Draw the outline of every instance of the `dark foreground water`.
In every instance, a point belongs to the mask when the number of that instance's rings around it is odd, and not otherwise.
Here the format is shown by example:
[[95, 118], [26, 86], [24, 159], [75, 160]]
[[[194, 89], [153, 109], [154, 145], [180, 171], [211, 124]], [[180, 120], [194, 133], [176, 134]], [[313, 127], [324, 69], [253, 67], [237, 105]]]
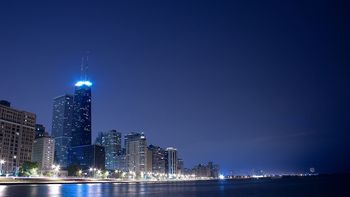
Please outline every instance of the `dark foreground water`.
[[276, 179], [240, 180], [208, 181], [187, 182], [177, 183], [146, 183], [124, 184], [112, 184], [107, 183], [103, 184], [53, 184], [13, 185], [0, 185], [0, 196], [13, 196], [24, 197], [28, 196], [35, 197], [51, 197], [60, 196], [71, 197], [75, 196], [86, 197], [110, 197], [114, 196], [118, 197], [123, 196], [171, 197], [192, 196], [214, 197], [229, 196], [239, 197], [240, 196], [267, 196], [271, 197], [278, 196], [331, 196], [329, 197], [339, 196], [350, 197], [350, 180], [349, 176], [321, 176], [317, 177], [299, 177]]

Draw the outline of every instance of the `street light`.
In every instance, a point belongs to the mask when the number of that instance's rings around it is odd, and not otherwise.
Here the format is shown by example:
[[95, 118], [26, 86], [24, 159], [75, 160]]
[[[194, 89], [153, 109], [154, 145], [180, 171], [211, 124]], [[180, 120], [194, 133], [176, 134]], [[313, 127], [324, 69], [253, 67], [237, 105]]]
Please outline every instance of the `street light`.
[[92, 166], [89, 170], [92, 174], [93, 178], [95, 178], [96, 177], [96, 173], [97, 169], [96, 168], [92, 168]]
[[55, 169], [56, 173], [57, 172], [60, 170], [60, 166], [58, 164]]
[[57, 176], [58, 171], [59, 173], [60, 167], [59, 165], [52, 165], [52, 169], [54, 173], [54, 176]]

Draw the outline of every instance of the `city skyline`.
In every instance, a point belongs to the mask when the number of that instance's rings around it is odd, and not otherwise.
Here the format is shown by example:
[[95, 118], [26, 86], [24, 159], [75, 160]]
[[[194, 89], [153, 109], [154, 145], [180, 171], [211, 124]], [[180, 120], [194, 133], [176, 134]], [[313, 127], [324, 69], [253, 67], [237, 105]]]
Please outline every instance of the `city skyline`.
[[160, 2], [156, 6], [142, 3], [137, 6], [127, 3], [116, 2], [86, 4], [75, 2], [68, 8], [59, 4], [36, 6], [24, 2], [20, 4], [9, 2], [6, 10], [0, 12], [4, 27], [0, 33], [2, 44], [0, 51], [1, 76], [0, 80], [1, 100], [9, 100], [13, 107], [36, 113], [38, 124], [43, 124], [51, 134], [52, 102], [58, 96], [72, 93], [76, 82], [80, 80], [80, 58], [88, 49], [90, 53], [88, 77], [92, 82], [92, 142], [100, 131], [116, 130], [124, 135], [134, 131], [144, 132], [150, 144], [165, 147], [177, 147], [186, 167], [211, 161], [219, 164], [224, 173], [249, 173], [251, 169], [282, 172], [304, 172], [313, 167], [318, 172], [350, 172], [349, 145], [349, 78], [348, 37], [345, 33], [345, 11], [334, 3], [323, 1], [317, 4], [308, 2], [279, 2], [277, 6], [257, 2], [253, 4], [234, 2], [216, 3], [212, 2], [182, 3]]

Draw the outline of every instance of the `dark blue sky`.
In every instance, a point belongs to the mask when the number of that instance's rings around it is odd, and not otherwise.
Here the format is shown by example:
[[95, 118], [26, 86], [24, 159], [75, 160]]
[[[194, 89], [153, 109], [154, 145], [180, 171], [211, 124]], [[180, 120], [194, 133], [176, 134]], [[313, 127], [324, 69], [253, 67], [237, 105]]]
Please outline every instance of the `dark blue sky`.
[[350, 53], [349, 7], [339, 1], [170, 1], [22, 1], [1, 1], [0, 6], [0, 98], [10, 100], [13, 106], [37, 113], [38, 123], [43, 123], [50, 131], [52, 111], [52, 99], [59, 95], [73, 92], [75, 82], [79, 79], [80, 59], [86, 50], [90, 51], [89, 76], [93, 83], [93, 134], [110, 129], [116, 129], [125, 133], [132, 131], [144, 131], [150, 144], [177, 147], [187, 167], [210, 160], [220, 164], [225, 172], [243, 173], [256, 169], [276, 171], [304, 171], [311, 167], [322, 172], [349, 171], [350, 115], [349, 73]]

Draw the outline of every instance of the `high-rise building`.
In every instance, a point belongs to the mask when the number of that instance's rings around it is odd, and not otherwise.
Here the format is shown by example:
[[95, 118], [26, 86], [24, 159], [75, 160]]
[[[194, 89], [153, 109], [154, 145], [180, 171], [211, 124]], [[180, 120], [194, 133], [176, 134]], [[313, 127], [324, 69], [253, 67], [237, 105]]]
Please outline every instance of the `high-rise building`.
[[183, 159], [178, 158], [177, 165], [177, 174], [184, 174], [184, 163]]
[[146, 164], [147, 168], [146, 171], [149, 172], [153, 172], [152, 167], [153, 169], [152, 164], [152, 155], [153, 157], [152, 152], [148, 147], [147, 149], [147, 157], [146, 162], [147, 160], [147, 166]]
[[96, 140], [96, 144], [98, 144], [104, 147], [105, 149], [105, 168], [109, 170], [115, 170], [119, 168], [118, 161], [118, 156], [121, 155], [121, 139], [122, 135], [121, 133], [116, 131], [117, 130], [108, 130], [110, 131], [100, 133]]
[[49, 135], [48, 134], [45, 130], [45, 127], [41, 124], [36, 124], [35, 127], [35, 139], [38, 138], [45, 136]]
[[117, 168], [115, 169], [122, 171], [128, 171], [126, 164], [126, 149], [124, 148], [122, 148], [120, 153], [121, 154], [117, 156]]
[[214, 162], [208, 162], [208, 165], [207, 165], [210, 171], [210, 177], [217, 178], [219, 177], [219, 165], [217, 164], [212, 163]]
[[16, 173], [24, 161], [31, 161], [32, 151], [32, 147], [35, 135], [36, 114], [12, 108], [9, 102], [5, 101], [0, 101], [0, 159], [5, 161], [1, 166], [1, 173]]
[[104, 169], [105, 161], [105, 150], [103, 146], [97, 145], [91, 145], [91, 90], [92, 82], [85, 80], [79, 81], [75, 84], [73, 111], [72, 132], [72, 137], [70, 153], [70, 164], [79, 165], [81, 168], [86, 169], [92, 167], [102, 169]]
[[193, 171], [193, 172], [196, 176], [197, 177], [210, 177], [210, 170], [207, 165], [203, 164], [199, 164], [195, 166], [194, 167], [192, 171]]
[[149, 145], [148, 149], [149, 149], [152, 155], [152, 172], [155, 173], [167, 173], [167, 155], [166, 150], [158, 146], [150, 145]]
[[91, 89], [92, 83], [89, 81], [80, 81], [75, 84], [74, 101], [73, 121], [72, 134], [72, 139], [71, 146], [74, 147], [78, 146], [91, 145]]
[[71, 164], [78, 165], [81, 169], [85, 170], [91, 168], [104, 169], [105, 167], [105, 150], [103, 146], [97, 145], [82, 145], [84, 146], [80, 146], [72, 147], [71, 150], [70, 157]]
[[178, 160], [177, 155], [177, 149], [172, 147], [168, 147], [166, 150], [168, 154], [168, 175], [170, 178], [176, 175], [177, 173], [177, 164]]
[[60, 96], [54, 99], [53, 106], [52, 130], [52, 136], [55, 140], [55, 163], [63, 167], [67, 167], [69, 163], [69, 150], [72, 138], [71, 132], [72, 132], [73, 108], [73, 95], [66, 95]]
[[36, 138], [34, 141], [33, 145], [32, 160], [33, 162], [37, 162], [39, 165], [39, 169], [41, 172], [50, 171], [51, 167], [54, 163], [55, 142], [56, 141], [52, 138], [48, 136], [41, 136], [43, 137]]
[[140, 176], [142, 172], [146, 172], [147, 170], [147, 144], [145, 135], [142, 133], [137, 133], [133, 132], [125, 136], [126, 159], [126, 165], [128, 170], [136, 173], [137, 176]]

